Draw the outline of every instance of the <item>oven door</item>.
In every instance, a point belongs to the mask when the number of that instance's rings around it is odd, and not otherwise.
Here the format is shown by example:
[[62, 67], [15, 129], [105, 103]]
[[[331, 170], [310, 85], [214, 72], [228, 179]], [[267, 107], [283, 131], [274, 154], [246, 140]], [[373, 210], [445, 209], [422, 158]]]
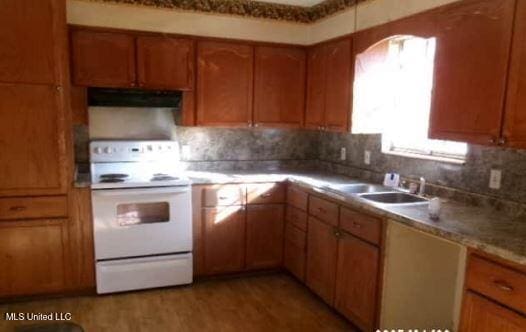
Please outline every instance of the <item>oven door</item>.
[[95, 255], [97, 260], [133, 257], [162, 254], [188, 252], [192, 251], [191, 191], [189, 186], [175, 187], [139, 188], [96, 190], [92, 190], [92, 201], [94, 225]]

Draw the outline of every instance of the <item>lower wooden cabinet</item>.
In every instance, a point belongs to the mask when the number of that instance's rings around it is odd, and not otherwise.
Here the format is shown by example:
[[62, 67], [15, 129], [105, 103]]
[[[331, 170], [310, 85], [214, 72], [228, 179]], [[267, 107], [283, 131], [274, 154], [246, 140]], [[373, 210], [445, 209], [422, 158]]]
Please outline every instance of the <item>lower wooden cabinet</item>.
[[278, 267], [282, 264], [283, 250], [284, 214], [284, 206], [281, 204], [270, 204], [266, 205], [249, 205], [247, 208], [247, 236], [246, 259], [246, 267], [249, 269], [258, 269]]
[[335, 303], [336, 309], [364, 331], [370, 331], [374, 329], [376, 314], [379, 265], [379, 248], [346, 233], [342, 232], [338, 242], [338, 256], [336, 282]]
[[479, 295], [470, 291], [465, 294], [464, 304], [463, 319], [460, 328], [460, 332], [519, 332], [526, 331], [526, 317], [519, 314], [509, 309]]
[[67, 267], [68, 219], [47, 219], [45, 220], [25, 220], [0, 222], [0, 297], [6, 297], [60, 292], [67, 288]]
[[245, 263], [245, 226], [246, 210], [244, 206], [225, 206], [227, 207], [207, 208], [203, 209], [204, 226], [203, 233], [204, 261], [204, 274], [215, 274], [241, 271], [244, 267]]
[[306, 232], [298, 228], [288, 220], [285, 229], [284, 252], [283, 264], [285, 269], [287, 270], [300, 280], [304, 282], [305, 276], [306, 248]]
[[335, 230], [334, 226], [325, 223], [313, 217], [309, 217], [308, 222], [307, 245], [307, 256], [306, 279], [306, 283], [309, 288], [331, 306], [334, 302], [334, 298], [336, 271], [336, 264], [338, 245], [338, 240], [335, 234]]

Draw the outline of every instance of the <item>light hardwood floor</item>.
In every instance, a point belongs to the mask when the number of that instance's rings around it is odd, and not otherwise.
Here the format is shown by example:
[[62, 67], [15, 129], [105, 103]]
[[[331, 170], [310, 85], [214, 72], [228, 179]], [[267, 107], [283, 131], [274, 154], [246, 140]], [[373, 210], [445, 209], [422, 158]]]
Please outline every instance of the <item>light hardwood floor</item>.
[[[0, 305], [0, 313], [3, 317], [6, 312], [72, 312], [73, 321], [84, 327], [87, 332], [109, 331], [113, 332], [128, 331], [215, 331], [356, 331], [348, 323], [312, 294], [302, 285], [286, 274], [270, 274], [265, 275], [201, 281], [189, 286], [144, 291], [113, 295], [74, 297]], [[13, 331], [16, 324], [27, 324], [27, 322], [6, 322], [2, 316], [0, 322], [0, 331]]]

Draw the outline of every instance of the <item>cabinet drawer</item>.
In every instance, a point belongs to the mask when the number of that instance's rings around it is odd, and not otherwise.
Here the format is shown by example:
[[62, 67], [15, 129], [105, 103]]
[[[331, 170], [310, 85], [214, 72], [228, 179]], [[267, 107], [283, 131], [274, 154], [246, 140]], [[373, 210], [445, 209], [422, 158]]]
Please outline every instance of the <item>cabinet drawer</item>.
[[257, 184], [251, 184], [247, 185], [247, 204], [262, 204], [285, 203], [285, 188], [283, 184], [277, 183], [261, 183]]
[[48, 197], [40, 197], [6, 198], [0, 199], [0, 220], [17, 219], [48, 218], [63, 217], [67, 217], [67, 198], [64, 196], [50, 196]]
[[203, 202], [206, 207], [220, 206], [237, 205], [241, 205], [245, 204], [245, 185], [216, 185], [218, 186], [208, 187], [204, 188], [204, 197]]
[[526, 275], [522, 273], [493, 262], [475, 255], [470, 257], [467, 279], [467, 286], [471, 289], [495, 300], [505, 305], [522, 312], [526, 314]]
[[370, 242], [379, 246], [381, 235], [382, 223], [381, 219], [377, 218], [346, 208], [341, 208], [340, 219], [340, 227], [344, 230], [366, 241]]
[[291, 186], [288, 187], [287, 196], [287, 200], [288, 204], [293, 206], [304, 211], [307, 211], [308, 194], [305, 192], [301, 190]]
[[289, 223], [304, 231], [308, 230], [307, 229], [307, 214], [301, 210], [295, 207], [289, 205], [287, 206], [286, 217], [287, 223]]
[[325, 222], [334, 226], [338, 226], [338, 205], [320, 198], [312, 196], [310, 196], [309, 201], [309, 214], [316, 217], [321, 220]]
[[304, 250], [306, 245], [306, 232], [303, 231], [297, 228], [289, 223], [287, 223], [285, 229], [285, 242], [289, 242], [295, 246]]

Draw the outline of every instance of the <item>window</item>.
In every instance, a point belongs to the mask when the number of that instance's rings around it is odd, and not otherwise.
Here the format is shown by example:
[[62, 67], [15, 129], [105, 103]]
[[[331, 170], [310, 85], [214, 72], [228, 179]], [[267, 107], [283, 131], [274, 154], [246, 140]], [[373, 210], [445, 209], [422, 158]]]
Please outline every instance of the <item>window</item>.
[[358, 56], [356, 60], [356, 75], [354, 85], [353, 133], [382, 133], [382, 152], [387, 153], [394, 153], [418, 157], [431, 158], [444, 158], [452, 160], [464, 160], [468, 147], [465, 143], [427, 139], [429, 123], [433, 81], [433, 71], [436, 42], [435, 38], [427, 39], [409, 36], [397, 36], [377, 44]]

